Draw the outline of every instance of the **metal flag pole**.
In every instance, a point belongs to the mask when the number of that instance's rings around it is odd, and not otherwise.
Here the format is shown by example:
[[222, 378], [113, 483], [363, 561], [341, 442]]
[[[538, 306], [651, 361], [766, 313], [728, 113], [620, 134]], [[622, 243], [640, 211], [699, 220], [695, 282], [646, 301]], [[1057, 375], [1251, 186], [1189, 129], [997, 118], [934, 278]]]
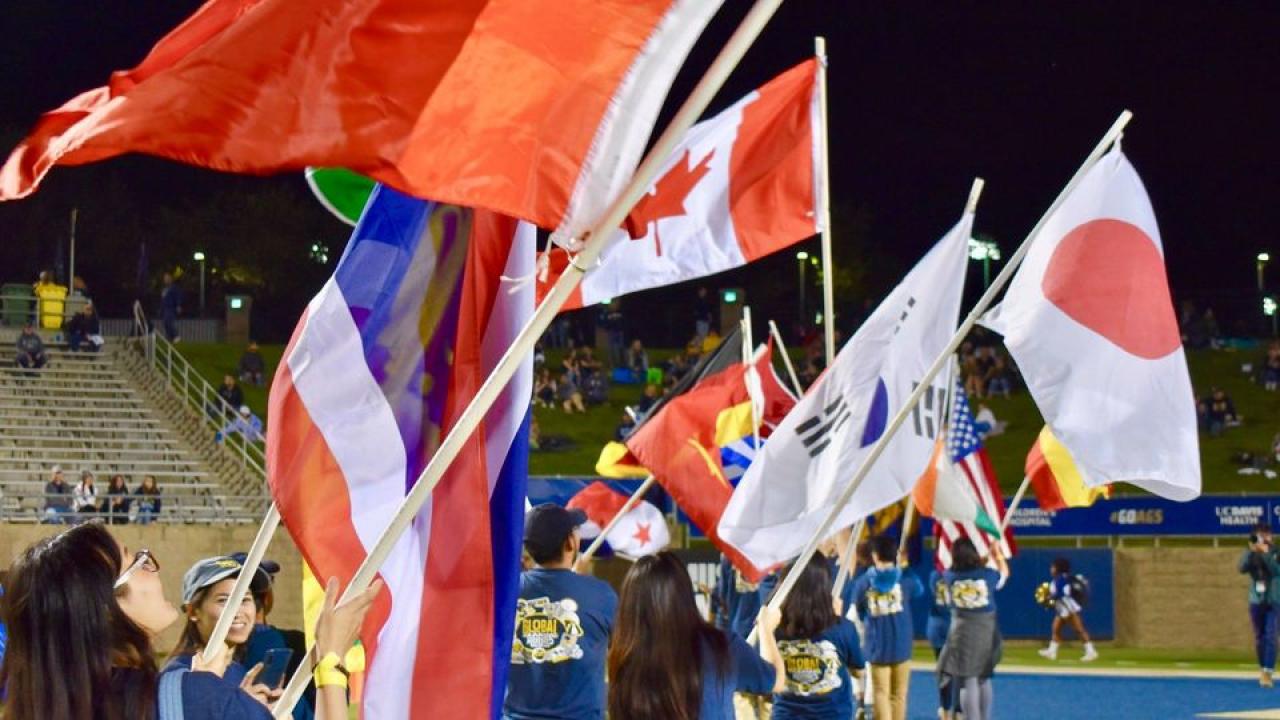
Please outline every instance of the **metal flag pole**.
[[818, 218], [821, 225], [821, 245], [823, 280], [823, 320], [826, 364], [829, 368], [835, 357], [835, 320], [833, 293], [834, 271], [831, 234], [829, 160], [828, 106], [827, 89], [827, 60], [824, 37], [815, 37], [815, 53], [817, 60], [817, 76], [816, 81], [819, 104], [819, 165]]
[[[584, 238], [584, 246], [555, 284], [459, 417], [373, 547], [344, 590], [340, 603], [355, 597], [370, 585], [397, 540], [409, 526], [462, 448], [537, 341], [602, 251], [610, 236], [650, 187], [659, 170], [670, 154], [703, 112], [781, 4], [783, 0], [756, 0], [732, 36], [641, 163], [631, 181], [613, 202], [603, 217]], [[274, 711], [276, 718], [288, 717], [305, 688], [315, 661], [314, 652], [310, 653], [294, 674]]]
[[606, 535], [611, 532], [626, 514], [635, 507], [656, 481], [655, 475], [650, 474], [638, 488], [627, 500], [605, 527], [601, 529], [600, 534], [593, 540], [582, 554], [580, 561], [589, 561], [604, 543]]
[[804, 390], [799, 380], [781, 334], [773, 320], [769, 320], [769, 326], [771, 335], [777, 344], [790, 380], [797, 397], [803, 396]]
[[1126, 109], [1119, 116], [1030, 232], [961, 324], [946, 346], [936, 358], [884, 431], [798, 557], [791, 570], [782, 581], [769, 604], [773, 609], [779, 609], [799, 578], [800, 572], [814, 554], [817, 548], [874, 464], [884, 452], [888, 444], [902, 425], [972, 328], [1011, 278], [1030, 248], [1032, 242], [1052, 215], [1058, 210], [1088, 171], [1119, 136], [1132, 117], [1132, 113]]

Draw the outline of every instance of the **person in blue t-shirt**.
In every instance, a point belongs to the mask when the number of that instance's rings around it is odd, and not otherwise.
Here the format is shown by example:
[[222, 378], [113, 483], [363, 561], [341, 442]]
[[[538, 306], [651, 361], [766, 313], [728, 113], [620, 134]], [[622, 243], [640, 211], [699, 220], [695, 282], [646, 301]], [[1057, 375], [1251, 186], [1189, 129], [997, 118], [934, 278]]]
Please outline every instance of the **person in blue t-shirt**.
[[765, 606], [756, 618], [762, 628], [759, 654], [736, 634], [717, 629], [702, 618], [695, 603], [692, 582], [685, 564], [674, 553], [664, 551], [639, 559], [630, 569], [621, 587], [617, 625], [608, 655], [608, 710], [610, 720], [638, 720], [696, 718], [700, 720], [734, 720], [733, 693], [740, 692], [763, 695], [782, 691], [786, 686], [785, 670], [774, 635], [781, 613]]
[[605, 717], [604, 664], [617, 606], [617, 596], [604, 581], [573, 572], [579, 549], [579, 528], [586, 520], [585, 513], [546, 502], [526, 513], [524, 546], [534, 565], [521, 574], [507, 691], [503, 708], [504, 716], [513, 720], [552, 718], [595, 720]]
[[[934, 654], [936, 660], [944, 647], [950, 626], [951, 614], [950, 601], [944, 571], [935, 569], [930, 575], [926, 591], [926, 598], [929, 602], [926, 629], [926, 635]], [[938, 676], [939, 706], [944, 717], [949, 717], [952, 710], [952, 677], [939, 671]]]
[[832, 580], [827, 559], [816, 554], [805, 567], [782, 606], [782, 619], [776, 634], [778, 646], [786, 671], [786, 690], [774, 695], [772, 718], [776, 720], [791, 720], [797, 718], [816, 718], [847, 720], [853, 717], [852, 679], [850, 671], [859, 672], [864, 661], [853, 623], [836, 613], [832, 596]]
[[898, 541], [889, 535], [878, 535], [870, 541], [873, 566], [855, 582], [854, 600], [860, 614], [864, 619], [864, 652], [871, 667], [874, 717], [878, 720], [905, 720], [913, 637], [910, 601], [924, 593], [921, 584], [910, 572], [900, 567], [896, 558]]
[[715, 623], [718, 628], [730, 631], [744, 638], [748, 637], [754, 625], [761, 603], [759, 584], [748, 581], [723, 553], [720, 559], [714, 596], [715, 614]]
[[946, 642], [938, 661], [938, 672], [954, 678], [951, 707], [962, 710], [966, 720], [990, 720], [993, 709], [993, 693], [990, 679], [1002, 655], [1002, 640], [996, 619], [996, 591], [1003, 586], [1009, 574], [1007, 562], [997, 547], [989, 559], [998, 569], [988, 567], [988, 558], [980, 556], [973, 542], [967, 538], [959, 538], [951, 545], [952, 567], [943, 574], [952, 610], [952, 620]]

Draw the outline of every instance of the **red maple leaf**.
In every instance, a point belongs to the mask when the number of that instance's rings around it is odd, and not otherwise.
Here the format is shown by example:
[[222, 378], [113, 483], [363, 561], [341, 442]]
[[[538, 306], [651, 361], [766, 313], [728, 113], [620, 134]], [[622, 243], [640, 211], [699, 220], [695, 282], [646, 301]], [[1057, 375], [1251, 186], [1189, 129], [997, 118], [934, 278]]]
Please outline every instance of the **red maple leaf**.
[[695, 166], [690, 169], [691, 150], [687, 150], [684, 157], [665, 175], [656, 184], [653, 193], [644, 195], [624, 221], [624, 227], [633, 241], [647, 237], [649, 223], [655, 223], [655, 246], [657, 255], [661, 256], [661, 243], [656, 224], [659, 219], [686, 215], [684, 201], [693, 189], [709, 172], [709, 162], [715, 152], [714, 148]]

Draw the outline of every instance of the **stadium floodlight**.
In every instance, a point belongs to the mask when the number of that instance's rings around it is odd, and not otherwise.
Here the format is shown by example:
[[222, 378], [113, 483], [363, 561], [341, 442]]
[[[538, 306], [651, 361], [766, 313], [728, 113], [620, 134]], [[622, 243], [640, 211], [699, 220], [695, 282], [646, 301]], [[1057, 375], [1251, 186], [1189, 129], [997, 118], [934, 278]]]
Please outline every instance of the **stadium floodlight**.
[[809, 254], [805, 251], [801, 250], [796, 253], [796, 258], [801, 261], [807, 260], [809, 258]]

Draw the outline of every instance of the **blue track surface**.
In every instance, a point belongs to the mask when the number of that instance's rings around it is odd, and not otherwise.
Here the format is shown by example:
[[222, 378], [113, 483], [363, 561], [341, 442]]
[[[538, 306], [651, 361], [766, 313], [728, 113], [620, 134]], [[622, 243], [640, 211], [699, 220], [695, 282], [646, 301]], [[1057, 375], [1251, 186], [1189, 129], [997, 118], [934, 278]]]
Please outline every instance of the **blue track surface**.
[[[1276, 709], [1280, 718], [1280, 689], [1264, 690], [1251, 680], [1030, 675], [1006, 673], [995, 677], [995, 717], [1004, 720], [1028, 718], [1051, 720], [1143, 720], [1173, 718], [1193, 718], [1202, 713]], [[937, 696], [933, 674], [917, 670], [912, 673], [907, 716], [912, 720], [937, 720]]]

